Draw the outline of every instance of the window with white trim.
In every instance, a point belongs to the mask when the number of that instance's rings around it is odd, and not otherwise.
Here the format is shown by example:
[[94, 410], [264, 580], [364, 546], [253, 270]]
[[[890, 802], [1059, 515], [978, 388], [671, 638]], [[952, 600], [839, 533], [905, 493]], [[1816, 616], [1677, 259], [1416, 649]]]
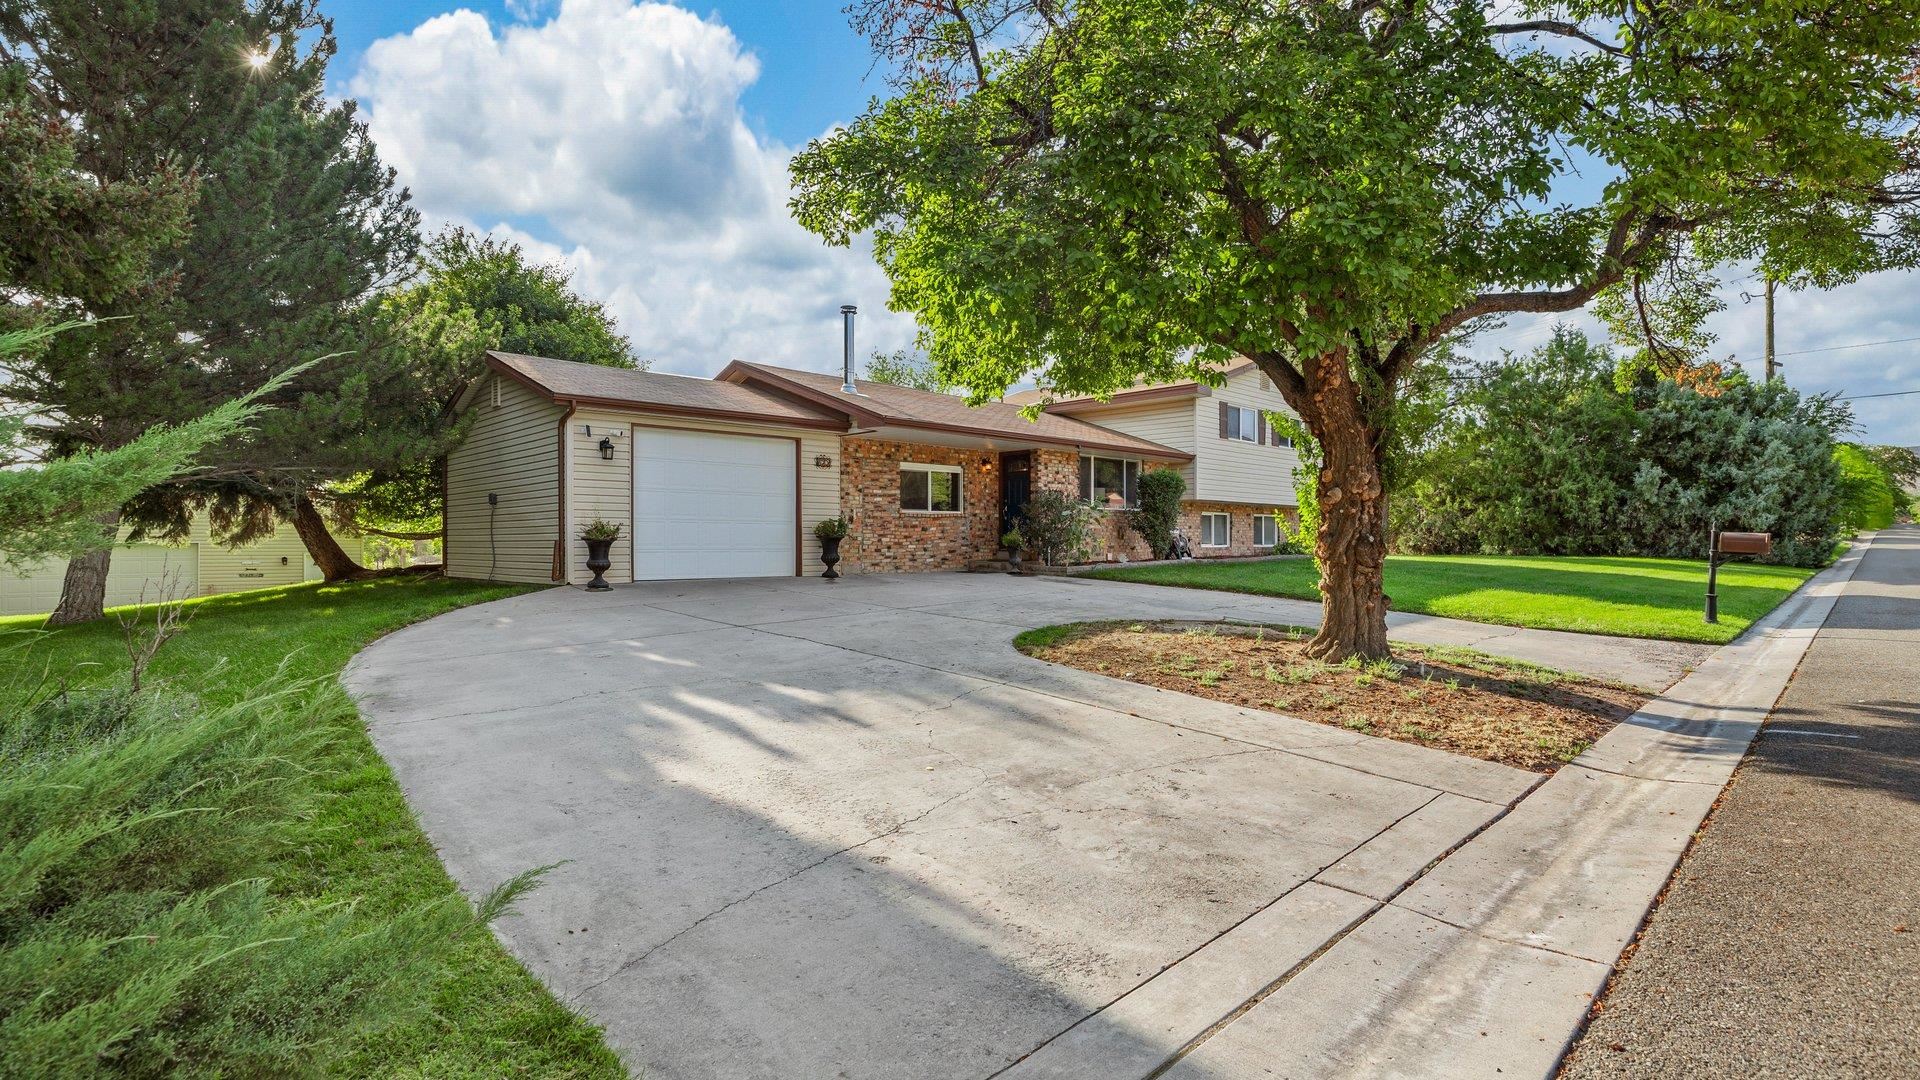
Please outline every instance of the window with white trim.
[[1080, 494], [1083, 501], [1095, 506], [1137, 509], [1139, 505], [1138, 481], [1140, 461], [1084, 455], [1080, 459]]
[[1201, 546], [1222, 548], [1230, 546], [1231, 532], [1231, 515], [1227, 513], [1202, 513], [1201, 518]]
[[1258, 441], [1261, 421], [1257, 410], [1231, 405], [1227, 405], [1227, 438], [1235, 440], [1253, 442]]
[[904, 462], [900, 463], [900, 510], [933, 513], [959, 513], [962, 508], [962, 469], [958, 466]]
[[1278, 515], [1257, 515], [1252, 518], [1253, 542], [1256, 547], [1271, 548], [1278, 543]]

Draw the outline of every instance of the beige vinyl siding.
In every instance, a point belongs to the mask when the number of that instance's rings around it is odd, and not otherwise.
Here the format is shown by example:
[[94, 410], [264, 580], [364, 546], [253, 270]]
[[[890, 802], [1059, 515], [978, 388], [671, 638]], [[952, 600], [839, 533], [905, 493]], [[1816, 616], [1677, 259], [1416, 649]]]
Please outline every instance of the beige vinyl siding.
[[1276, 388], [1262, 386], [1263, 376], [1251, 367], [1229, 378], [1224, 386], [1198, 398], [1192, 403], [1194, 423], [1197, 483], [1190, 485], [1189, 499], [1207, 502], [1250, 504], [1262, 507], [1297, 507], [1291, 475], [1299, 457], [1293, 449], [1220, 438], [1219, 412], [1221, 402], [1262, 411], [1294, 415]]
[[[632, 414], [604, 409], [582, 407], [569, 422], [568, 442], [569, 458], [568, 552], [566, 567], [569, 581], [579, 585], [591, 580], [592, 574], [586, 569], [587, 547], [578, 535], [586, 523], [600, 517], [620, 523], [623, 533], [611, 549], [612, 566], [605, 575], [610, 582], [633, 581], [632, 538]], [[604, 436], [611, 436], [616, 446], [614, 460], [608, 461], [601, 458], [598, 444]]]
[[[1195, 452], [1196, 432], [1193, 402], [1187, 398], [1141, 406], [1120, 407], [1094, 414], [1081, 414], [1088, 422], [1189, 453]], [[1194, 465], [1190, 462], [1180, 467], [1190, 498], [1196, 483]], [[1120, 456], [1101, 451], [1099, 456]]]
[[[446, 514], [446, 573], [451, 577], [540, 583], [552, 580], [552, 552], [558, 522], [559, 468], [556, 425], [565, 408], [539, 396], [513, 380], [494, 373], [486, 378], [498, 381], [501, 405], [493, 405], [493, 385], [482, 384], [468, 407], [472, 423], [464, 440], [449, 454]], [[499, 495], [498, 507], [489, 507], [487, 494]]]
[[[233, 550], [213, 541], [206, 511], [194, 514], [187, 538], [178, 544], [127, 543], [131, 530], [123, 527], [110, 564], [106, 605], [111, 607], [139, 602], [204, 596], [295, 584], [307, 579], [309, 564], [304, 546], [291, 526], [284, 525], [268, 538]], [[25, 576], [0, 571], [0, 615], [40, 614], [51, 610], [58, 602], [68, 562], [63, 559], [49, 559], [34, 565]], [[359, 553], [358, 540], [340, 539], [349, 554]]]
[[[567, 565], [569, 582], [584, 583], [592, 577], [585, 566], [586, 546], [577, 536], [583, 523], [600, 516], [622, 524], [622, 539], [612, 547], [613, 566], [606, 575], [611, 582], [633, 581], [632, 523], [632, 424], [716, 433], [778, 436], [799, 440], [799, 525], [802, 539], [801, 572], [810, 577], [824, 570], [818, 560], [819, 546], [811, 531], [817, 522], [840, 514], [840, 438], [837, 432], [763, 424], [729, 422], [597, 407], [580, 409], [569, 422], [569, 548]], [[598, 443], [611, 432], [616, 447], [614, 461], [601, 458]], [[828, 467], [815, 466], [815, 458], [825, 455]]]
[[[202, 596], [298, 583], [306, 580], [307, 551], [292, 525], [283, 524], [268, 538], [233, 550], [212, 541], [207, 514], [199, 513], [193, 519], [190, 542], [198, 545], [198, 589]], [[359, 541], [341, 540], [343, 547], [351, 555], [358, 555]]]

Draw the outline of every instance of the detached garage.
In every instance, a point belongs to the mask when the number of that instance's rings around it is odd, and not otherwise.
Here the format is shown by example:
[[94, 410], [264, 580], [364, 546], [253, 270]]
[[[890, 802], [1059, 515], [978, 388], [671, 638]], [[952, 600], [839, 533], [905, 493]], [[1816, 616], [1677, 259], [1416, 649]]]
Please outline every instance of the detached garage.
[[[256, 543], [231, 549], [213, 541], [205, 512], [195, 514], [187, 540], [181, 544], [123, 543], [115, 547], [109, 566], [105, 602], [109, 608], [162, 597], [186, 598], [290, 584], [320, 576], [295, 532], [290, 527]], [[56, 608], [64, 581], [67, 561], [60, 559], [40, 563], [23, 576], [0, 571], [0, 615], [41, 614]]]

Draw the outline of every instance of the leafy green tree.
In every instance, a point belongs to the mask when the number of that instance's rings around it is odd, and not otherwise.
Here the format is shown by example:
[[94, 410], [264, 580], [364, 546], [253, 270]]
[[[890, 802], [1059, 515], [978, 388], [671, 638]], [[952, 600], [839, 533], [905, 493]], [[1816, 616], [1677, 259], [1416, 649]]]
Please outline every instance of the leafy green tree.
[[1852, 443], [1840, 443], [1833, 448], [1833, 458], [1838, 471], [1841, 503], [1837, 521], [1845, 531], [1874, 530], [1883, 529], [1893, 524], [1897, 511], [1905, 503], [1888, 471], [1864, 448]]
[[[869, 235], [892, 284], [890, 303], [919, 317], [935, 365], [984, 401], [1029, 376], [1063, 395], [1112, 392], [1142, 379], [1211, 378], [1236, 354], [1256, 361], [1320, 445], [1318, 554], [1326, 612], [1310, 652], [1324, 658], [1385, 656], [1386, 439], [1408, 374], [1435, 343], [1502, 314], [1571, 311], [1687, 257], [1709, 266], [1754, 259], [1776, 277], [1815, 273], [1828, 283], [1911, 257], [1910, 182], [1920, 0], [1805, 6], [1771, 1], [1527, 3], [1512, 17], [1479, 0], [1228, 2], [1224, 0], [860, 0], [853, 19], [896, 75], [895, 93], [794, 158], [797, 220], [834, 244]], [[1607, 183], [1585, 200], [1569, 181], [1576, 164]]]
[[378, 336], [407, 361], [405, 385], [413, 403], [409, 431], [419, 433], [415, 442], [390, 459], [312, 493], [337, 525], [349, 531], [407, 540], [437, 538], [441, 530], [441, 487], [445, 451], [464, 434], [458, 419], [447, 415], [443, 405], [484, 370], [484, 352], [494, 350], [621, 368], [645, 369], [650, 362], [636, 357], [631, 343], [602, 303], [584, 298], [573, 289], [569, 272], [562, 266], [532, 261], [518, 244], [455, 227], [432, 237], [422, 249], [414, 278], [372, 301], [369, 313]]
[[[343, 558], [303, 496], [311, 482], [401, 454], [415, 436], [387, 407], [405, 372], [393, 355], [366, 339], [357, 312], [362, 299], [403, 272], [417, 243], [417, 216], [372, 147], [352, 104], [329, 102], [323, 81], [335, 41], [314, 0], [5, 0], [0, 3], [0, 68], [38, 120], [71, 132], [71, 173], [113, 191], [159, 186], [176, 175], [191, 179], [190, 220], [180, 235], [145, 252], [144, 287], [100, 297], [51, 288], [60, 251], [31, 249], [26, 302], [62, 319], [117, 317], [86, 334], [63, 335], [21, 372], [9, 391], [42, 412], [51, 426], [34, 428], [53, 456], [125, 446], [154, 424], [179, 424], [245, 392], [296, 360], [326, 357], [295, 385], [280, 389], [250, 435], [209, 449], [193, 479], [152, 488], [125, 506], [127, 521], [163, 537], [185, 531], [192, 509], [209, 501], [222, 539], [240, 543], [289, 515], [322, 566]], [[55, 623], [99, 617], [109, 556], [105, 551], [71, 561]]]
[[900, 348], [891, 353], [873, 352], [865, 365], [864, 376], [868, 380], [913, 388], [931, 392], [946, 393], [953, 389], [952, 385], [942, 378], [927, 357]]

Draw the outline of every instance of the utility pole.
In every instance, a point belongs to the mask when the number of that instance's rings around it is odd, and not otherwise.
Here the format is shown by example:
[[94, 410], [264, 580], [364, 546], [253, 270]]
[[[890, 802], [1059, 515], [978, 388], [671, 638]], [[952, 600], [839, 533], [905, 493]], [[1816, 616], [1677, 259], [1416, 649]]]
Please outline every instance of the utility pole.
[[1764, 347], [1765, 381], [1769, 383], [1775, 379], [1778, 365], [1775, 356], [1775, 283], [1769, 275], [1764, 283], [1765, 340]]

